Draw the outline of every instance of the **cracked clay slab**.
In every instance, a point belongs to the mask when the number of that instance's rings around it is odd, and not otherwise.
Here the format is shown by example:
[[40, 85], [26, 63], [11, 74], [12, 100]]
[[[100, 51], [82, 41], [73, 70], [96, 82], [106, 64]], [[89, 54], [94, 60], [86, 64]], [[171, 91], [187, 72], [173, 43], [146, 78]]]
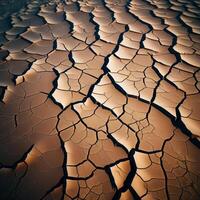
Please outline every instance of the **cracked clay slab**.
[[200, 200], [200, 195], [200, 50], [200, 0], [176, 0], [119, 0], [51, 0], [13, 1], [0, 1], [1, 8], [0, 13], [0, 200], [140, 200]]

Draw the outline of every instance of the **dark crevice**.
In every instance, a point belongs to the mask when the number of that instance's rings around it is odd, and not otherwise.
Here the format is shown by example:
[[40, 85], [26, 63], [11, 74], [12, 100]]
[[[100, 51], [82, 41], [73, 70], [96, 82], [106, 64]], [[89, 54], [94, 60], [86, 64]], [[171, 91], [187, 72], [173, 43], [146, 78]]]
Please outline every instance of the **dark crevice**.
[[3, 101], [5, 93], [6, 89], [7, 91], [7, 86], [0, 86], [0, 100], [3, 104], [4, 102]]
[[18, 164], [25, 161], [28, 155], [32, 150], [34, 146], [35, 145], [31, 145], [25, 152], [20, 159], [19, 159], [11, 165], [6, 165], [2, 163], [0, 163], [0, 169], [5, 168], [9, 168], [14, 170], [17, 166]]

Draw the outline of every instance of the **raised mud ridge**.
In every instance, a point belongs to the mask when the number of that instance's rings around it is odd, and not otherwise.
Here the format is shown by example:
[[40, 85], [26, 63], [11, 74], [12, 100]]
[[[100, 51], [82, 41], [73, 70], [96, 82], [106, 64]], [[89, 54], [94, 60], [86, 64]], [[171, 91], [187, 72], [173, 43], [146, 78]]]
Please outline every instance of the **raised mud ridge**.
[[56, 0], [45, 1], [33, 0], [18, 12], [5, 19], [1, 19], [0, 42], [0, 200], [70, 200], [74, 199], [99, 200], [129, 200], [133, 199], [152, 200], [158, 199], [187, 200], [200, 200], [200, 12], [200, 0], [134, 0], [130, 1], [120, 0], [101, 0], [68, 1]]

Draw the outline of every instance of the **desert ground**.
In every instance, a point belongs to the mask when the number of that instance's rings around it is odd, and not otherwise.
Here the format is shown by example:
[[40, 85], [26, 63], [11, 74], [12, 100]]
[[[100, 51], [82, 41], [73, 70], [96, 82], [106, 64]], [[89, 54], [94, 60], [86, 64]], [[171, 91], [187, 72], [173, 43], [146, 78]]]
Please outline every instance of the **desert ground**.
[[200, 0], [71, 0], [67, 1], [57, 0], [31, 0], [17, 10], [8, 11], [0, 16], [0, 200], [84, 200], [138, 200], [200, 200]]

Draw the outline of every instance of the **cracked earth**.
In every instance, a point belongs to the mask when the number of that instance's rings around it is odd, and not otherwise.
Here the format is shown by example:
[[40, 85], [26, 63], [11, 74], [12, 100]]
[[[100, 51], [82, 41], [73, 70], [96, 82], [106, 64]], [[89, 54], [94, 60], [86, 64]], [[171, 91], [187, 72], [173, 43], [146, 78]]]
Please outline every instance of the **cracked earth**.
[[200, 0], [176, 0], [104, 0], [65, 1], [59, 0], [45, 1], [33, 0], [20, 10], [0, 22], [0, 160], [0, 199], [4, 200], [70, 200], [74, 199], [99, 200], [129, 200], [133, 199], [152, 200], [178, 199], [193, 200], [200, 200], [200, 63]]

